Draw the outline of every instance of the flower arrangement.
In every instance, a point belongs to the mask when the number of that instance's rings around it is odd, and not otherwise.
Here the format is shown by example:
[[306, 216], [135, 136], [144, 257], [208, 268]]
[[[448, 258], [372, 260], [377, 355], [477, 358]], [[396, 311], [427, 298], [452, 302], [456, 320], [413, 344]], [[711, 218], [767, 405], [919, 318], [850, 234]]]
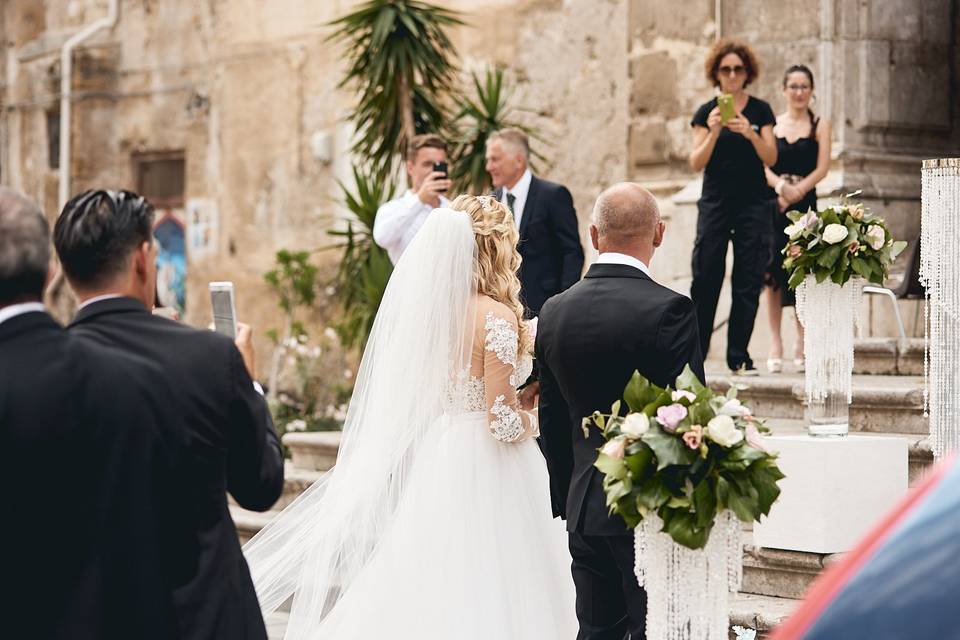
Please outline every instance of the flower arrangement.
[[814, 275], [818, 284], [828, 279], [841, 286], [855, 275], [877, 284], [883, 284], [890, 265], [906, 246], [905, 241], [894, 241], [883, 219], [873, 214], [861, 203], [849, 200], [860, 192], [843, 197], [840, 204], [819, 211], [791, 212], [787, 214], [792, 223], [784, 231], [790, 238], [783, 250], [785, 270], [790, 274], [788, 284], [793, 289], [797, 288], [806, 275]]
[[603, 485], [611, 513], [620, 514], [630, 528], [634, 528], [650, 513], [656, 513], [664, 523], [663, 530], [677, 543], [691, 549], [703, 549], [719, 512], [729, 509], [743, 522], [758, 520], [767, 514], [780, 491], [776, 483], [784, 477], [775, 461], [776, 456], [766, 449], [761, 434], [768, 430], [737, 397], [737, 389], [732, 386], [726, 395], [716, 394], [703, 385], [688, 366], [676, 380], [676, 389], [658, 387], [635, 371], [624, 391], [623, 399], [630, 411], [621, 416], [621, 401], [615, 402], [609, 415], [598, 412], [584, 419], [583, 429], [586, 436], [591, 423], [601, 429], [606, 442], [599, 452], [595, 465], [604, 475]]

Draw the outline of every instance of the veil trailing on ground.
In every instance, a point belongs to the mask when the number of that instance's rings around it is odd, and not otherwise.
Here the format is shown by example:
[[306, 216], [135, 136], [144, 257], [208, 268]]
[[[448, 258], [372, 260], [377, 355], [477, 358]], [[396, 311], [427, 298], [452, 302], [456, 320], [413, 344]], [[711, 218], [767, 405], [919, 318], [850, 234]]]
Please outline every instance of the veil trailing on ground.
[[362, 359], [344, 426], [337, 464], [243, 547], [264, 615], [273, 612], [293, 594], [287, 639], [310, 638], [367, 562], [392, 521], [406, 487], [426, 431], [446, 411], [458, 411], [449, 405], [463, 395], [452, 392], [460, 373], [469, 371], [476, 291], [474, 273], [476, 246], [469, 214], [448, 209], [434, 209], [398, 263], [389, 281]]

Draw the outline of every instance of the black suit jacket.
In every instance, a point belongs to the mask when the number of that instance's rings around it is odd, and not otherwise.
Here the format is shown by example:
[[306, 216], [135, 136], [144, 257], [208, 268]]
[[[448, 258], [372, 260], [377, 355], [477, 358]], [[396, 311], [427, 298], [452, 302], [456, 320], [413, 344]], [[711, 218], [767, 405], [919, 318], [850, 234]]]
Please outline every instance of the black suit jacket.
[[261, 511], [269, 509], [283, 491], [283, 460], [280, 442], [273, 427], [265, 399], [256, 391], [233, 340], [211, 331], [197, 329], [149, 313], [140, 302], [127, 298], [113, 298], [82, 308], [68, 330], [75, 336], [139, 354], [160, 365], [173, 383], [190, 438], [191, 480], [193, 484], [193, 501], [183, 507], [182, 517], [190, 521], [200, 542], [200, 562], [193, 580], [175, 593], [178, 612], [185, 637], [207, 640], [214, 638], [266, 639], [265, 629], [250, 574], [228, 509], [227, 490], [243, 508]]
[[[530, 317], [537, 316], [546, 300], [580, 280], [585, 255], [580, 242], [577, 218], [571, 194], [566, 187], [532, 176], [531, 182], [520, 223], [518, 249], [523, 259], [519, 273], [522, 286], [521, 296]], [[503, 192], [502, 187], [494, 192], [495, 197], [501, 200]]]
[[91, 640], [142, 638], [161, 639], [178, 638], [173, 592], [191, 573], [198, 557], [188, 531], [180, 527], [179, 511], [187, 499], [177, 466], [187, 442], [167, 380], [158, 366], [129, 355], [83, 344], [67, 335], [45, 312], [30, 312], [0, 323], [0, 502], [4, 515], [0, 529], [0, 575], [6, 586], [0, 602], [4, 638]]
[[536, 353], [540, 368], [540, 399], [539, 410], [542, 444], [547, 459], [555, 515], [566, 517], [568, 530], [590, 535], [619, 535], [627, 532], [624, 521], [618, 516], [608, 517], [601, 473], [592, 466], [603, 441], [600, 431], [592, 426], [585, 438], [582, 429], [582, 419], [596, 411], [608, 413], [636, 369], [658, 386], [672, 385], [687, 363], [703, 381], [704, 377], [694, 306], [689, 298], [662, 286], [634, 267], [614, 264], [594, 264], [580, 283], [548, 301], [541, 310], [536, 341]]

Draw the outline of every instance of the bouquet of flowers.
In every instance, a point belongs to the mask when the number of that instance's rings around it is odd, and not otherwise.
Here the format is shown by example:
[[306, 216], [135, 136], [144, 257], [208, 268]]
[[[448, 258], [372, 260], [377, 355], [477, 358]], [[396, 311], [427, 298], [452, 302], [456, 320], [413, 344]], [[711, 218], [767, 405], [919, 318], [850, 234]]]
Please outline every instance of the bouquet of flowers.
[[716, 394], [703, 385], [688, 366], [676, 380], [676, 389], [658, 387], [635, 371], [624, 391], [623, 399], [630, 411], [621, 416], [621, 401], [615, 402], [609, 415], [598, 412], [584, 419], [584, 433], [593, 424], [602, 430], [606, 443], [600, 450], [595, 465], [605, 476], [603, 484], [610, 512], [620, 514], [630, 528], [634, 528], [652, 511], [664, 522], [663, 530], [677, 543], [691, 549], [701, 549], [706, 544], [718, 513], [729, 508], [744, 523], [768, 514], [780, 491], [776, 483], [784, 477], [775, 461], [776, 456], [765, 448], [761, 433], [768, 430], [737, 397], [737, 389], [733, 387], [724, 395]]
[[793, 289], [797, 288], [806, 275], [814, 275], [818, 284], [828, 279], [841, 286], [856, 274], [868, 281], [883, 285], [890, 265], [906, 246], [905, 241], [894, 241], [883, 219], [870, 213], [862, 203], [849, 201], [855, 193], [843, 198], [840, 205], [828, 207], [820, 211], [791, 212], [787, 214], [792, 223], [784, 231], [790, 238], [782, 252], [785, 257], [783, 265], [789, 276], [788, 285]]

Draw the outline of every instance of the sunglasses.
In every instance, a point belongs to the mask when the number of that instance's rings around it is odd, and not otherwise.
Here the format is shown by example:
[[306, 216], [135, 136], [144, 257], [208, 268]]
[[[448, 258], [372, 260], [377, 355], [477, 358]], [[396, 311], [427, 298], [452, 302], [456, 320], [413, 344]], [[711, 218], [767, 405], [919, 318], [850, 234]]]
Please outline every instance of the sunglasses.
[[746, 70], [743, 65], [737, 65], [735, 66], [720, 66], [719, 69], [720, 74], [724, 75], [728, 75], [732, 74], [739, 75], [744, 74]]

